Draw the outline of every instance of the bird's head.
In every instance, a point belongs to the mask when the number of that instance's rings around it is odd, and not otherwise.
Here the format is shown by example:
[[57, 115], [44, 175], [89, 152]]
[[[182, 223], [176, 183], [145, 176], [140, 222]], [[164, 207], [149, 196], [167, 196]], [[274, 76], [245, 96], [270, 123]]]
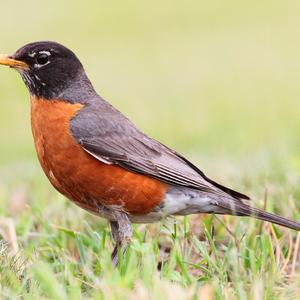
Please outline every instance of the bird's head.
[[[64, 46], [55, 42], [43, 41], [28, 44], [22, 47], [13, 54], [8, 56], [4, 55], [0, 56], [0, 64], [9, 66], [17, 70], [21, 75], [24, 82], [28, 88], [31, 95], [48, 99], [62, 98], [67, 96], [71, 89], [73, 94], [78, 89], [84, 90], [84, 88], [93, 89], [90, 82], [85, 74], [82, 64], [73, 52]], [[75, 97], [71, 97], [73, 102]]]

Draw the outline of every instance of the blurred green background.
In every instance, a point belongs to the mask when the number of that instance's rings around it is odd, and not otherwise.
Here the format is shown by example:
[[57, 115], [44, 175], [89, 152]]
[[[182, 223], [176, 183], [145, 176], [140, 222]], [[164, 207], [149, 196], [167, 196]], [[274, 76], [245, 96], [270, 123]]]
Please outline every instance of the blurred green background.
[[[236, 0], [222, 1], [68, 1], [1, 1], [0, 36], [0, 52], [12, 53], [25, 43], [40, 40], [53, 40], [68, 46], [79, 56], [98, 92], [137, 124], [145, 132], [189, 157], [209, 174], [228, 184], [230, 179], [259, 170], [272, 175], [274, 165], [289, 171], [300, 172], [300, 54], [300, 34], [299, 1], [240, 1]], [[30, 129], [29, 95], [17, 72], [1, 67], [0, 75], [0, 181], [4, 182], [27, 176], [42, 176], [36, 159]], [[238, 178], [230, 186], [238, 187]]]

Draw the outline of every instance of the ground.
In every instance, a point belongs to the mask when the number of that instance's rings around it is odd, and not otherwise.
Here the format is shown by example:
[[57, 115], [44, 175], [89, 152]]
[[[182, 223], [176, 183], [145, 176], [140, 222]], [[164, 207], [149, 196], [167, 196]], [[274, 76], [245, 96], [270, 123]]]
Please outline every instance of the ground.
[[[145, 132], [185, 155], [211, 177], [226, 185], [251, 196], [254, 205], [300, 222], [300, 117], [300, 96], [299, 73], [300, 67], [299, 4], [294, 1], [256, 1], [246, 4], [241, 1], [188, 1], [184, 3], [173, 1], [153, 1], [149, 3], [138, 1], [91, 1], [88, 6], [85, 2], [53, 1], [45, 6], [40, 1], [31, 0], [17, 4], [1, 3], [1, 52], [10, 53], [27, 42], [38, 40], [56, 40], [72, 48], [81, 59], [89, 76], [100, 94], [128, 116]], [[113, 247], [110, 231], [106, 221], [85, 212], [58, 194], [48, 183], [37, 162], [31, 137], [28, 94], [17, 73], [3, 67], [0, 71], [0, 232], [2, 239], [0, 250], [0, 298], [53, 299], [296, 299], [300, 292], [300, 236], [297, 232], [247, 218], [212, 216], [193, 216], [164, 221], [159, 224], [134, 226], [134, 242], [117, 269], [112, 268], [109, 255]]]

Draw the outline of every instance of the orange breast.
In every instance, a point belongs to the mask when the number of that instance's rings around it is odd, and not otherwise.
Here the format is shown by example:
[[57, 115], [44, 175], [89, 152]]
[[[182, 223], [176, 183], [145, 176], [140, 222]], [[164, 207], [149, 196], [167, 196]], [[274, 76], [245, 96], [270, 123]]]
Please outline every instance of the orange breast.
[[46, 175], [56, 189], [80, 206], [91, 211], [97, 212], [97, 205], [112, 206], [135, 215], [145, 214], [149, 212], [163, 200], [168, 185], [152, 178], [128, 171], [116, 165], [108, 165], [97, 160], [97, 159], [85, 152], [72, 136], [70, 132], [69, 121], [83, 106], [80, 104], [73, 104], [58, 100], [47, 100], [31, 98], [31, 115], [32, 129], [35, 145], [39, 160]]

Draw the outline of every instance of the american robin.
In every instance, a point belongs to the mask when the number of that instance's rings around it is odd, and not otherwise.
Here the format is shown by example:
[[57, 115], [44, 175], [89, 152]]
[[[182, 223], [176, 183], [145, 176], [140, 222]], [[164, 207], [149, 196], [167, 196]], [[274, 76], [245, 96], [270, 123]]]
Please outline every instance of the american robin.
[[44, 41], [27, 44], [10, 56], [1, 56], [0, 63], [18, 70], [30, 93], [31, 101], [31, 119], [33, 136], [38, 157], [45, 174], [56, 189], [79, 206], [109, 220], [116, 245], [113, 254], [113, 260], [116, 261], [118, 247], [128, 245], [132, 235], [131, 223], [148, 223], [161, 220], [165, 216], [176, 215], [180, 216], [199, 213], [226, 214], [240, 216], [250, 216], [300, 231], [300, 223], [295, 222], [247, 205], [244, 200], [249, 200], [248, 196], [228, 188], [212, 180], [183, 156], [141, 132], [131, 121], [97, 94], [86, 74], [80, 61], [71, 50], [55, 42]]

